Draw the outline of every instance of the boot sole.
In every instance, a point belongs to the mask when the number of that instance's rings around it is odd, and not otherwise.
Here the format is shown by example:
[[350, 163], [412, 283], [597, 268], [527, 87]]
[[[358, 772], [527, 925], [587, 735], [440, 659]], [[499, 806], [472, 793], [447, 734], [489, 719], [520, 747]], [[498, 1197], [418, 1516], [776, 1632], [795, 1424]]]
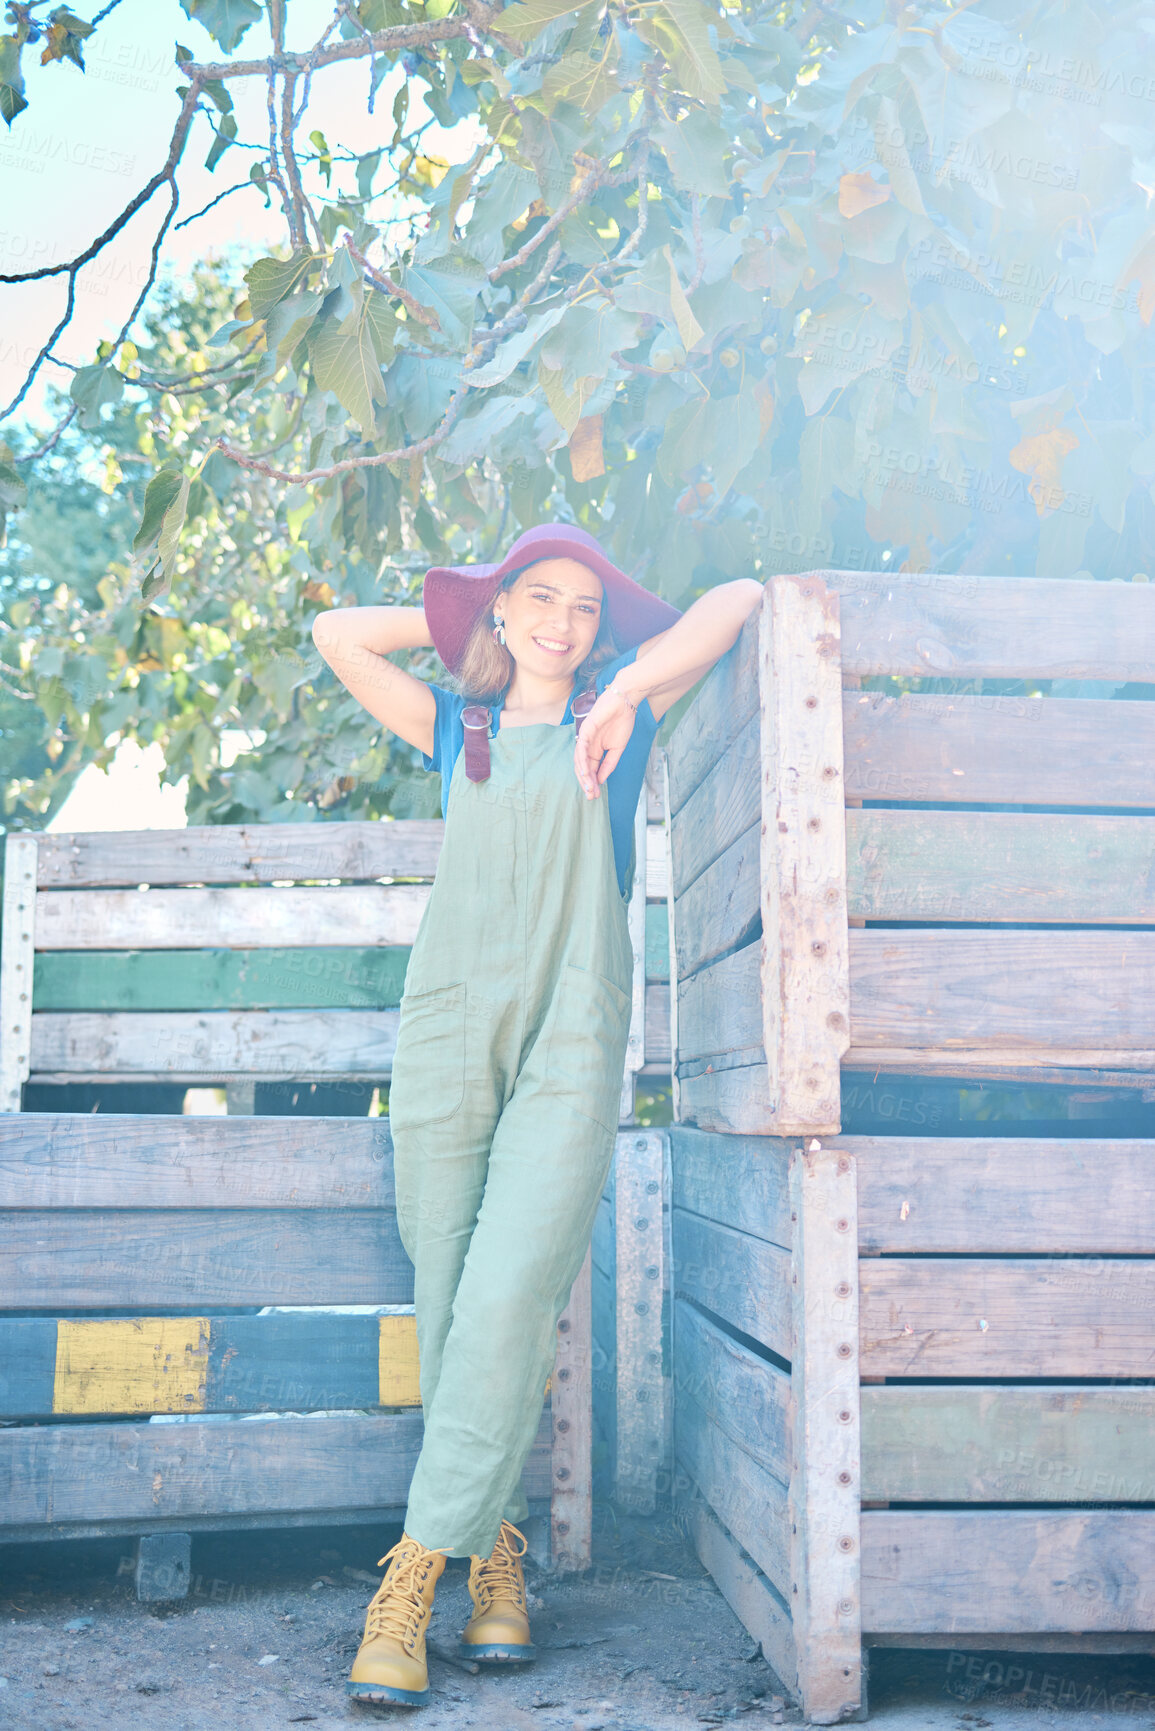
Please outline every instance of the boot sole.
[[529, 1662], [536, 1658], [536, 1648], [531, 1644], [518, 1644], [492, 1643], [473, 1645], [463, 1642], [458, 1642], [458, 1656], [485, 1663], [504, 1664]]
[[420, 1706], [428, 1703], [432, 1692], [430, 1688], [420, 1691], [412, 1691], [389, 1685], [349, 1681], [344, 1685], [347, 1697], [368, 1701], [414, 1706]]

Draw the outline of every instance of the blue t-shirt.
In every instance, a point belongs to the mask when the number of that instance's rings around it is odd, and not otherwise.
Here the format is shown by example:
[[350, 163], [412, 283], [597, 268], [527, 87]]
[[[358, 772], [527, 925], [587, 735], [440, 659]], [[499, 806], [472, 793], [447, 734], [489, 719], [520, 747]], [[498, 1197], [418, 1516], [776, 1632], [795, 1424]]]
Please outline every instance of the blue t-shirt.
[[[625, 897], [629, 892], [629, 874], [632, 855], [634, 818], [652, 743], [659, 725], [646, 698], [639, 703], [631, 737], [598, 797], [608, 797], [610, 824], [620, 893]], [[446, 815], [452, 770], [464, 743], [462, 712], [470, 699], [431, 683], [436, 703], [433, 754], [421, 754], [425, 770], [439, 770], [442, 778], [442, 816]], [[598, 669], [593, 683], [599, 694], [620, 669], [635, 661], [636, 647]], [[504, 701], [501, 697], [489, 705], [494, 715], [490, 734], [496, 734]], [[561, 725], [572, 722], [572, 692]]]

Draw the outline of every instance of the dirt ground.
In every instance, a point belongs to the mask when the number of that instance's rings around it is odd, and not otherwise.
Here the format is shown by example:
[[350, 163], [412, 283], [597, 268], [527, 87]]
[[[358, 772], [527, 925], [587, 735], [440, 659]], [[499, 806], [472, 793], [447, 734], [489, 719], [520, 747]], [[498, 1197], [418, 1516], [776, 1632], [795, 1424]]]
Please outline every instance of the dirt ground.
[[[190, 1593], [183, 1601], [148, 1606], [135, 1601], [128, 1544], [116, 1539], [0, 1548], [0, 1725], [13, 1731], [79, 1731], [106, 1724], [146, 1731], [257, 1731], [302, 1723], [327, 1731], [385, 1720], [440, 1731], [664, 1731], [689, 1724], [798, 1725], [801, 1715], [785, 1705], [776, 1678], [697, 1560], [676, 1520], [636, 1518], [610, 1503], [597, 1504], [593, 1567], [581, 1577], [555, 1577], [526, 1566], [538, 1661], [518, 1670], [469, 1672], [443, 1657], [469, 1615], [466, 1561], [451, 1561], [438, 1587], [431, 1633], [431, 1704], [420, 1710], [351, 1703], [343, 1687], [381, 1571], [375, 1564], [400, 1535], [396, 1526], [194, 1536]], [[884, 1652], [872, 1657], [870, 1723], [888, 1731], [1017, 1731], [1024, 1727], [1130, 1724], [1155, 1728], [1155, 1660], [990, 1654]]]

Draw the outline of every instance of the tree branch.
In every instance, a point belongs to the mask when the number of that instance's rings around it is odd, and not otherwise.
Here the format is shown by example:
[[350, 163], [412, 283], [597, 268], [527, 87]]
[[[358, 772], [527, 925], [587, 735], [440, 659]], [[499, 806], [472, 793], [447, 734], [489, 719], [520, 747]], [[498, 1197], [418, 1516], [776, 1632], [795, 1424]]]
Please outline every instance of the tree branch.
[[283, 482], [300, 483], [331, 478], [339, 474], [411, 459], [435, 447], [445, 439], [455, 422], [469, 390], [468, 385], [463, 385], [451, 400], [442, 421], [432, 434], [414, 444], [368, 457], [346, 459], [328, 467], [299, 472], [276, 469], [264, 460], [252, 457], [228, 445], [222, 435], [216, 442], [216, 446], [225, 455], [244, 468]]
[[119, 232], [160, 186], [171, 179], [182, 152], [205, 78], [197, 74], [187, 90], [172, 137], [167, 158], [163, 166], [103, 233], [71, 261], [39, 268], [30, 272], [0, 275], [0, 284], [17, 284], [67, 273], [73, 277], [82, 266], [92, 260]]

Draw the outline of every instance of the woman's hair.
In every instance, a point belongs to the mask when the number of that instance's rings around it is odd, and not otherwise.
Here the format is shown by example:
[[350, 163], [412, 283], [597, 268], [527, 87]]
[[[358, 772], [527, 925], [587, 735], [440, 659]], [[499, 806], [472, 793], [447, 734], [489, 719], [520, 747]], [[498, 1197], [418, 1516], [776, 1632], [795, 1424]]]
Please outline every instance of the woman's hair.
[[[508, 648], [498, 643], [493, 635], [492, 611], [497, 595], [510, 588], [532, 565], [510, 573], [505, 577], [489, 603], [480, 613], [468, 636], [455, 682], [458, 692], [470, 700], [485, 703], [493, 702], [507, 692], [515, 670], [514, 659]], [[575, 672], [575, 691], [591, 680], [598, 669], [621, 653], [610, 625], [609, 610], [603, 600], [597, 633], [590, 651]]]

